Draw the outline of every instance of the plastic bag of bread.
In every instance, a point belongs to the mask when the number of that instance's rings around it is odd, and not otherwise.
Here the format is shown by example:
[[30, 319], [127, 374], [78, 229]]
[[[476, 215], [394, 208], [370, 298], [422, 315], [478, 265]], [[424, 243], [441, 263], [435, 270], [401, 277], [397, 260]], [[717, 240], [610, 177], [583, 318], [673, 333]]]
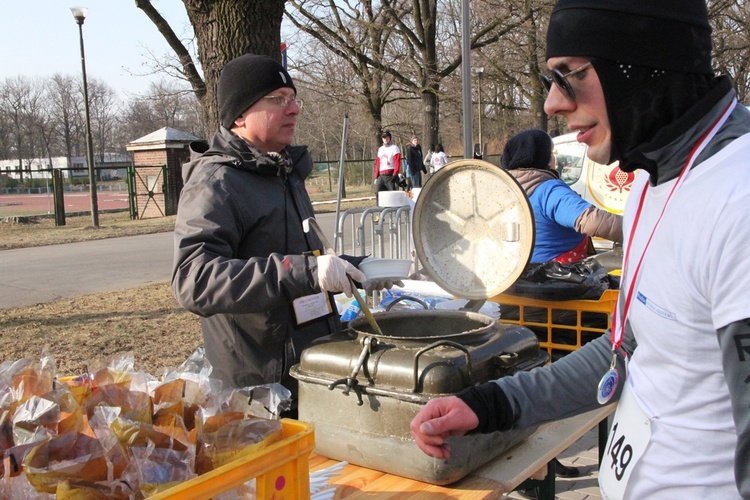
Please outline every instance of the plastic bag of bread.
[[130, 352], [120, 353], [107, 360], [104, 366], [91, 370], [92, 388], [94, 390], [98, 387], [116, 385], [128, 390], [143, 392], [148, 392], [148, 383], [157, 379], [153, 376], [143, 372], [139, 372], [134, 369], [135, 360], [134, 355]]
[[80, 432], [84, 425], [82, 411], [75, 397], [65, 386], [43, 395], [31, 397], [17, 407], [12, 419], [13, 444], [18, 445], [30, 443], [68, 432]]
[[12, 402], [23, 403], [30, 397], [43, 394], [52, 391], [56, 373], [56, 362], [51, 356], [45, 356], [40, 359], [23, 358], [12, 362], [3, 362], [0, 366], [0, 384], [10, 392]]
[[56, 493], [58, 484], [66, 480], [76, 480], [92, 483], [107, 480], [108, 468], [104, 450], [99, 442], [95, 437], [85, 434], [74, 432], [67, 432], [42, 441], [34, 445], [23, 460], [23, 468], [27, 478], [37, 491], [48, 493]]
[[233, 460], [254, 452], [281, 439], [281, 424], [278, 420], [278, 413], [290, 404], [291, 393], [278, 383], [243, 389], [231, 389], [223, 391], [217, 398], [210, 401], [207, 406], [199, 411], [196, 417], [197, 448], [196, 453], [196, 473], [202, 474]]
[[193, 467], [193, 450], [179, 450], [172, 448], [157, 448], [152, 441], [145, 446], [141, 446], [130, 448], [130, 461], [122, 475], [121, 481], [135, 486], [144, 497], [151, 496], [197, 476]]

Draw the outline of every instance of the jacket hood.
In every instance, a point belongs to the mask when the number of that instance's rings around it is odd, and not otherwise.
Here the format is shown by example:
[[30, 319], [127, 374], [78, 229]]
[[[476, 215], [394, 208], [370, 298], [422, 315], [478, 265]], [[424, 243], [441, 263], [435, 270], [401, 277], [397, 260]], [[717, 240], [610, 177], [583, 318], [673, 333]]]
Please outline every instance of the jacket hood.
[[535, 189], [543, 183], [549, 180], [558, 179], [559, 175], [556, 171], [547, 169], [527, 168], [516, 168], [508, 171], [508, 173], [516, 179], [529, 197], [531, 196]]
[[288, 156], [289, 162], [289, 167], [294, 169], [304, 179], [312, 172], [312, 162], [302, 162], [298, 161], [307, 153], [307, 146], [287, 146], [280, 155], [268, 154], [262, 154], [253, 148], [243, 139], [229, 130], [222, 126], [213, 137], [210, 144], [205, 141], [195, 141], [189, 144], [190, 161], [184, 164], [182, 170], [183, 181], [186, 183], [196, 169], [203, 165], [219, 163], [265, 176], [284, 176], [289, 173], [282, 159]]

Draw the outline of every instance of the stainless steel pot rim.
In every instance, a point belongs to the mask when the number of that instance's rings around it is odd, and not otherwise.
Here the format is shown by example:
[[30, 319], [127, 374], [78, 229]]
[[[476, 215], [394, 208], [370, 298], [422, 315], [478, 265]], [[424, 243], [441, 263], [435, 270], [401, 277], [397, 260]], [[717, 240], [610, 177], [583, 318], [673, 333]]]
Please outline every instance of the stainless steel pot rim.
[[373, 313], [379, 323], [383, 323], [383, 331], [387, 332], [389, 323], [419, 322], [424, 324], [426, 329], [430, 327], [430, 321], [464, 319], [469, 323], [473, 322], [477, 325], [459, 332], [434, 334], [430, 335], [411, 335], [407, 336], [393, 335], [379, 335], [368, 330], [369, 325], [364, 317], [358, 317], [349, 322], [349, 328], [360, 336], [371, 337], [384, 340], [390, 340], [424, 342], [439, 339], [462, 339], [469, 340], [474, 337], [487, 335], [497, 328], [497, 321], [492, 317], [482, 314], [473, 312], [449, 310], [409, 310], [405, 311], [394, 311]]

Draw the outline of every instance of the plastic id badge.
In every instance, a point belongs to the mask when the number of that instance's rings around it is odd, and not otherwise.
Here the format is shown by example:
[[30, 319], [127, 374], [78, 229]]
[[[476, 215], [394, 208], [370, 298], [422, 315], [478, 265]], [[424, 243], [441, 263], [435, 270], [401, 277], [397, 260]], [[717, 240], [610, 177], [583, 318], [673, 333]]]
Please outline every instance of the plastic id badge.
[[319, 292], [321, 293], [301, 297], [293, 301], [293, 307], [297, 324], [302, 324], [327, 315], [333, 311], [326, 292]]

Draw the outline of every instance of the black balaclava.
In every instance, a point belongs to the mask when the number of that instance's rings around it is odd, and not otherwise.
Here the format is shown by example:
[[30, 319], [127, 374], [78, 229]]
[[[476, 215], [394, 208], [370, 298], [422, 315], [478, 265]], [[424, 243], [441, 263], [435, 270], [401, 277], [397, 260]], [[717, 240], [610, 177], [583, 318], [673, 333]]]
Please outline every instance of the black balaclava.
[[507, 170], [519, 168], [532, 168], [548, 170], [553, 148], [553, 143], [551, 137], [544, 131], [535, 129], [531, 129], [519, 133], [510, 138], [505, 145], [500, 159], [501, 167]]
[[560, 0], [552, 12], [547, 37], [547, 57], [588, 57], [596, 71], [602, 86], [612, 133], [611, 162], [619, 160], [622, 170], [632, 171], [639, 167], [652, 170], [649, 165], [643, 165], [643, 155], [633, 153], [635, 149], [651, 140], [659, 130], [674, 122], [705, 95], [716, 83], [711, 64], [711, 34], [705, 0]]

